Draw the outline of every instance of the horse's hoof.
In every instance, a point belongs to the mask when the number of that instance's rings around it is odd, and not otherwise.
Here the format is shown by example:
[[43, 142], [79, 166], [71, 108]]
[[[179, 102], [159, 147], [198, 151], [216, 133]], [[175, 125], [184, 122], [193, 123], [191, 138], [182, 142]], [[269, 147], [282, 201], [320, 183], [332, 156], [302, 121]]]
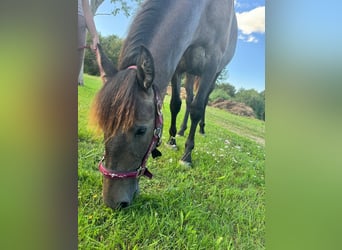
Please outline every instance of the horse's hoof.
[[179, 161], [180, 165], [187, 167], [189, 167], [189, 169], [192, 165], [192, 163], [190, 162], [185, 161], [181, 160]]
[[168, 143], [166, 145], [171, 149], [175, 151], [179, 150], [178, 149], [177, 145], [176, 144], [172, 144]]

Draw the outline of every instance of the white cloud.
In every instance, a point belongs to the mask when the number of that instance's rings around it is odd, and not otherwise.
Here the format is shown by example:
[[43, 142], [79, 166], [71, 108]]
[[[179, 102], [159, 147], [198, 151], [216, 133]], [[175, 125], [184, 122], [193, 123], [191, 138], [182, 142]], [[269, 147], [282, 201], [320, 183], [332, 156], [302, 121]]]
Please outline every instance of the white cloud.
[[251, 42], [256, 43], [258, 42], [257, 38], [251, 35], [249, 35], [247, 39], [247, 42]]
[[257, 42], [257, 39], [253, 36], [250, 34], [255, 33], [265, 33], [265, 6], [261, 6], [256, 8], [249, 11], [240, 13], [236, 13], [238, 24], [239, 29], [243, 35], [240, 35], [239, 38], [245, 41], [250, 42]]
[[247, 35], [239, 34], [238, 39], [242, 40], [246, 42], [250, 42], [257, 43], [259, 41], [255, 36], [251, 35]]

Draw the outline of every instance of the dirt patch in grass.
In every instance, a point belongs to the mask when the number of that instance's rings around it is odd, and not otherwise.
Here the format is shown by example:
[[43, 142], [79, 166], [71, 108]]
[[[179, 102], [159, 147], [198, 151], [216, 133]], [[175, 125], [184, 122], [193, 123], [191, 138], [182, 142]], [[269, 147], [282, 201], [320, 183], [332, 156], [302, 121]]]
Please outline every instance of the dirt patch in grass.
[[218, 99], [211, 103], [208, 104], [211, 106], [217, 108], [226, 110], [230, 112], [231, 113], [242, 116], [255, 118], [256, 117], [252, 108], [243, 103], [238, 102], [230, 100], [228, 100]]

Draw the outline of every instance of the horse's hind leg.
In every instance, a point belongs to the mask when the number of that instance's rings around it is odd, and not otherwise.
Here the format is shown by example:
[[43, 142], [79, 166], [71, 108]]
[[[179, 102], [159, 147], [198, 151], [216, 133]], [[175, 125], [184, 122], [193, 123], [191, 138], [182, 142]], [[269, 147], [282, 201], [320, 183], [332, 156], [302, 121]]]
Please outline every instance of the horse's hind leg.
[[180, 90], [181, 75], [178, 73], [176, 71], [171, 81], [172, 89], [172, 94], [170, 103], [171, 119], [171, 125], [169, 131], [170, 138], [169, 139], [168, 144], [174, 148], [177, 148], [176, 141], [175, 137], [177, 132], [176, 125], [176, 119], [181, 107]]
[[180, 130], [178, 131], [178, 135], [183, 136], [184, 136], [184, 133], [187, 128], [187, 124], [190, 110], [190, 106], [193, 100], [194, 95], [193, 93], [193, 89], [195, 78], [195, 76], [187, 73], [186, 76], [186, 81], [185, 85], [186, 93], [186, 109], [182, 124]]

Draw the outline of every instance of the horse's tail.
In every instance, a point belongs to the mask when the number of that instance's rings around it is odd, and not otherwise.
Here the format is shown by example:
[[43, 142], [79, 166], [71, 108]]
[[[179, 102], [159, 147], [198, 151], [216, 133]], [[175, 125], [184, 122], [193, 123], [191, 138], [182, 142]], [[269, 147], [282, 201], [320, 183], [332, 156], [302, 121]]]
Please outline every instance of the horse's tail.
[[194, 88], [193, 86], [194, 92], [196, 92], [197, 93], [199, 86], [200, 77], [198, 76], [196, 76], [194, 82]]

